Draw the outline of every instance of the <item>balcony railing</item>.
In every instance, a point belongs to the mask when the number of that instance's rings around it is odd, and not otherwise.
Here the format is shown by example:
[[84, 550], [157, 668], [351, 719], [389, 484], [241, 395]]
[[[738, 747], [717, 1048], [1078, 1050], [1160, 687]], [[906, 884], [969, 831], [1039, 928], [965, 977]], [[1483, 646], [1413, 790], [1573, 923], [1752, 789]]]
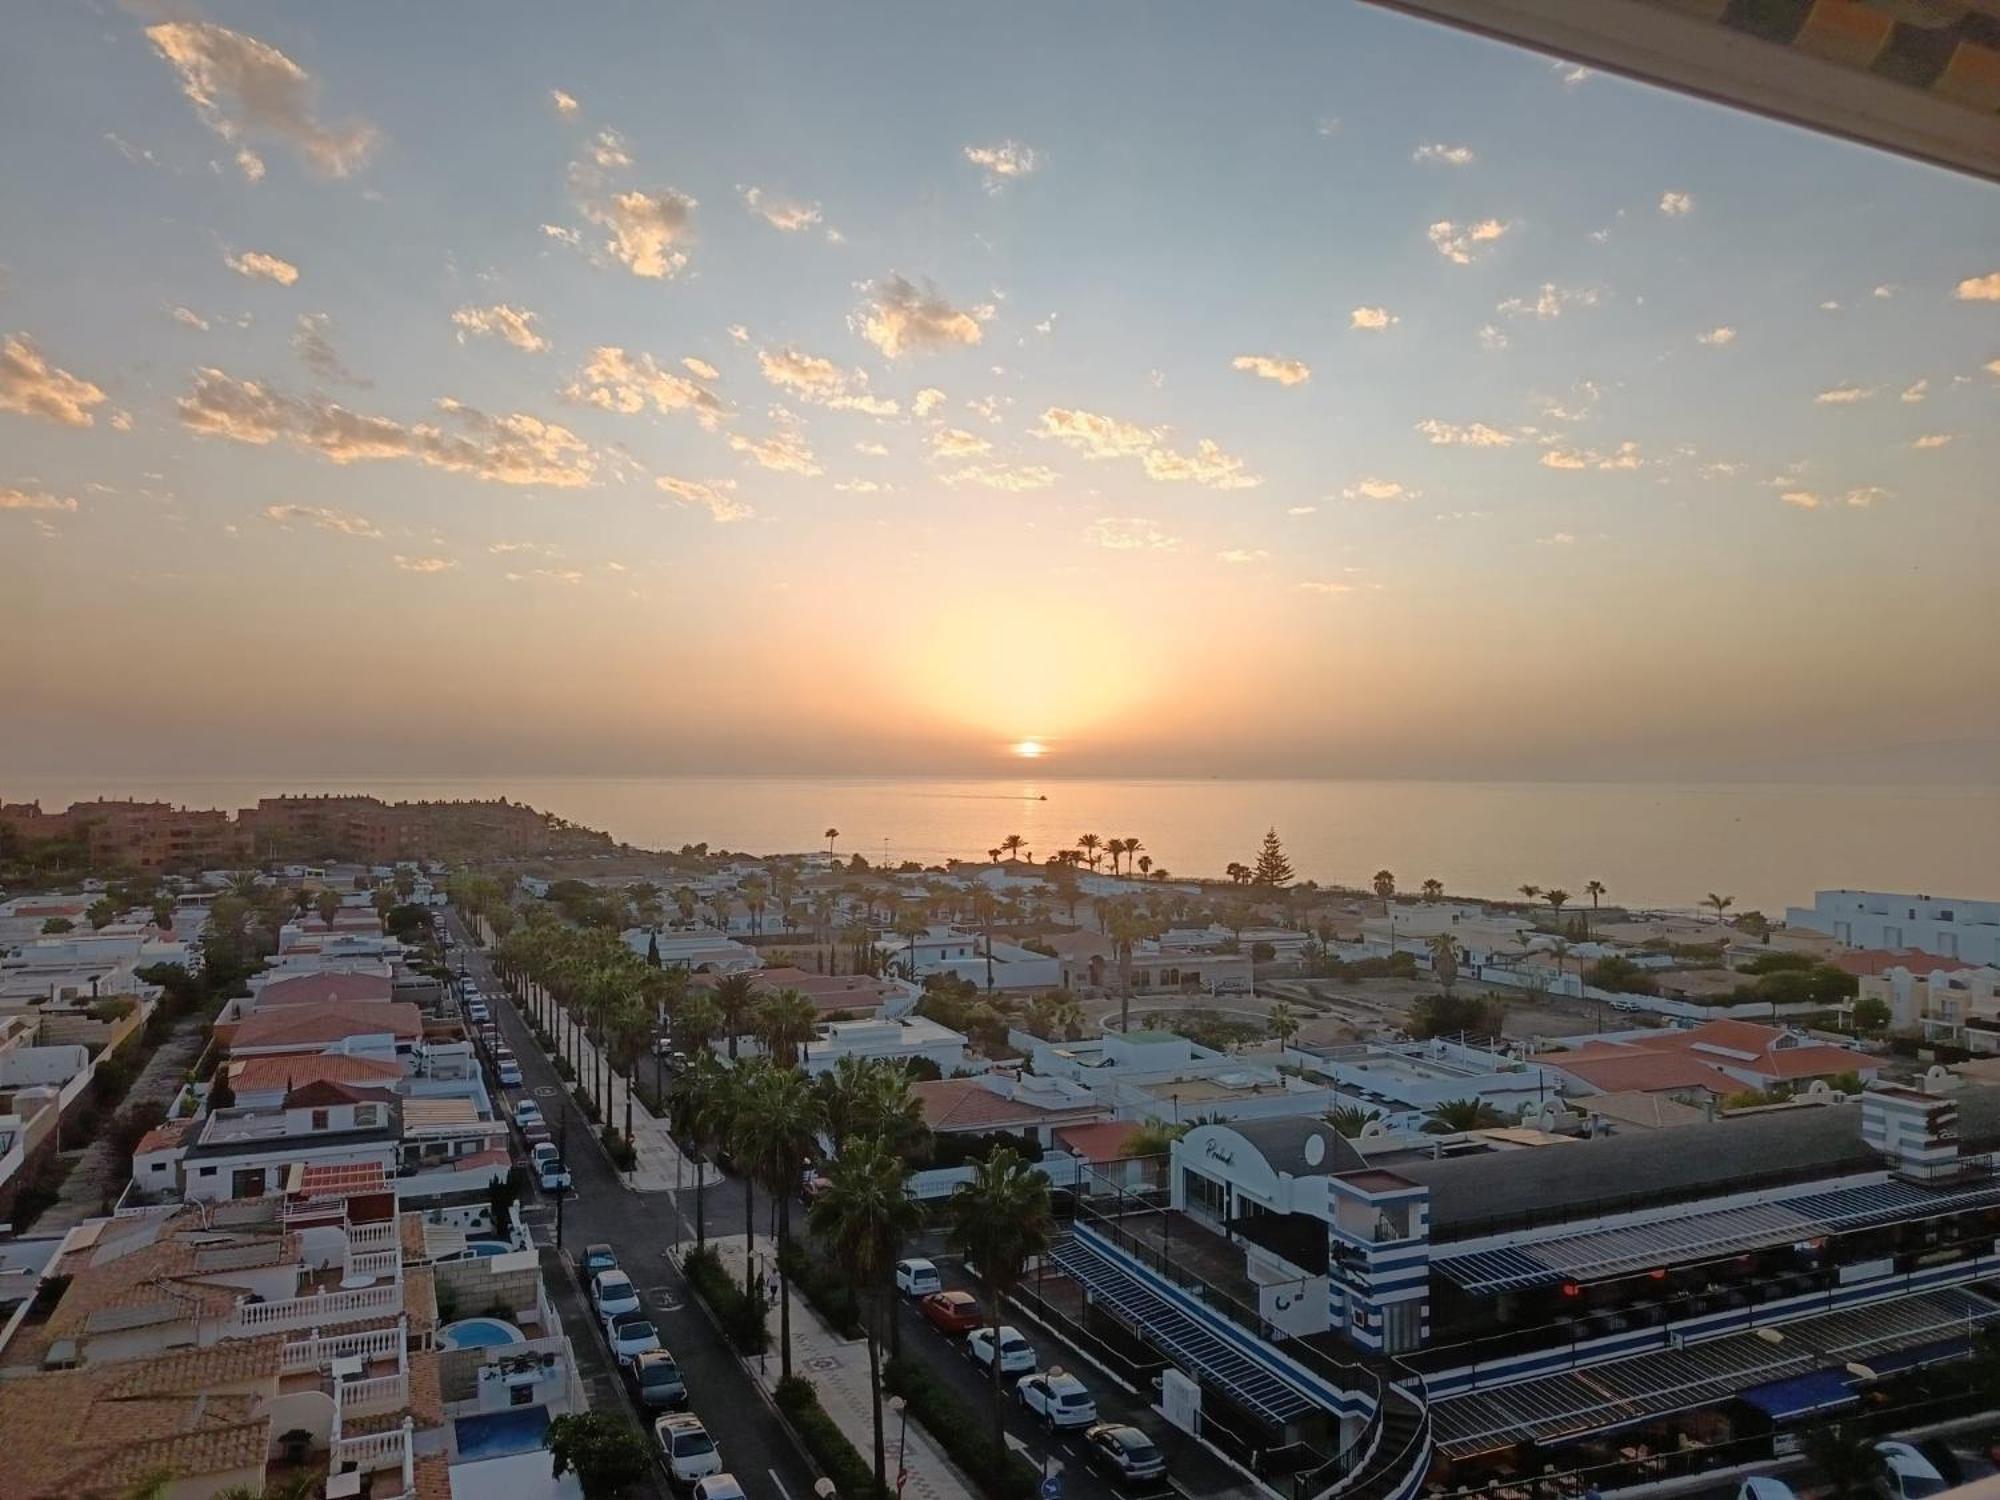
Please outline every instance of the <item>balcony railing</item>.
[[350, 1419], [401, 1410], [409, 1404], [409, 1379], [406, 1371], [399, 1371], [392, 1374], [337, 1382], [335, 1388], [336, 1410], [342, 1423]]
[[[336, 1475], [349, 1471], [378, 1475], [368, 1492], [372, 1500], [402, 1500], [415, 1491], [413, 1421], [407, 1416], [401, 1426], [381, 1432], [336, 1440], [332, 1447], [330, 1474]], [[400, 1471], [400, 1484], [386, 1484], [378, 1477], [384, 1469]]]
[[315, 1337], [287, 1342], [281, 1352], [281, 1373], [291, 1374], [325, 1369], [339, 1359], [360, 1358], [366, 1361], [400, 1358], [405, 1345], [405, 1330], [399, 1326], [340, 1335]]
[[233, 1310], [228, 1331], [237, 1337], [319, 1327], [331, 1323], [390, 1314], [402, 1310], [403, 1289], [399, 1284], [391, 1283], [372, 1287], [266, 1302], [241, 1304]]
[[346, 1262], [346, 1270], [352, 1275], [383, 1277], [394, 1277], [401, 1268], [401, 1253], [399, 1248], [357, 1251], [351, 1249]]

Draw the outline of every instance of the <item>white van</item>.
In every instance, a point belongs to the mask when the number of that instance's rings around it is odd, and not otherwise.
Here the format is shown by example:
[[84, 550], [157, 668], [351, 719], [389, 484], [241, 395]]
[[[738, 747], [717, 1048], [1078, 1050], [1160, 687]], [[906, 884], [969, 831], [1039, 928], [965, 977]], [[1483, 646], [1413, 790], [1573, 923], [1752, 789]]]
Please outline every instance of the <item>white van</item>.
[[897, 1261], [895, 1269], [895, 1284], [899, 1292], [909, 1297], [922, 1297], [941, 1290], [942, 1286], [940, 1275], [934, 1263], [926, 1258], [907, 1258]]

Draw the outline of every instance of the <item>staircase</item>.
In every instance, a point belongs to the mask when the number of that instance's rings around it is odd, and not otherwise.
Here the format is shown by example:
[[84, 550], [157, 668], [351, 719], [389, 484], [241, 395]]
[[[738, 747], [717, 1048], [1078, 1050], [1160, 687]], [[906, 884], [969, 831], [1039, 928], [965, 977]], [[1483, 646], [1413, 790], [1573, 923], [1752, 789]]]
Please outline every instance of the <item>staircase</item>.
[[1294, 1493], [1298, 1500], [1408, 1500], [1420, 1487], [1430, 1466], [1430, 1420], [1425, 1405], [1395, 1387], [1386, 1385], [1377, 1412], [1362, 1440], [1360, 1461], [1343, 1473], [1337, 1471], [1338, 1465], [1296, 1477]]

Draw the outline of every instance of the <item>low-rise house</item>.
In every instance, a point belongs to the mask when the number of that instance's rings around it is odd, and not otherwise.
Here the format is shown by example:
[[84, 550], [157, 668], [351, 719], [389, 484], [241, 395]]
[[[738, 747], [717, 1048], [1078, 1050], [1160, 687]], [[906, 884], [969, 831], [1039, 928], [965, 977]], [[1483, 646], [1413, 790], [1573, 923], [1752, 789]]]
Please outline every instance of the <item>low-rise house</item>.
[[418, 1007], [404, 1002], [338, 1001], [312, 1005], [275, 1007], [253, 1011], [239, 1021], [218, 1020], [213, 1033], [234, 1059], [264, 1054], [315, 1053], [344, 1045], [350, 1051], [407, 1058], [416, 1052], [424, 1037], [423, 1019]]
[[893, 964], [916, 982], [935, 974], [949, 974], [988, 990], [1050, 990], [1063, 984], [1063, 967], [1060, 959], [1003, 941], [995, 941], [949, 926], [929, 928], [922, 936], [908, 937], [889, 931], [877, 933], [875, 941]]
[[1864, 1083], [1876, 1077], [1880, 1065], [1871, 1055], [1816, 1041], [1800, 1032], [1738, 1020], [1708, 1021], [1690, 1028], [1627, 1032], [1581, 1039], [1576, 1047], [1540, 1054], [1527, 1060], [1563, 1075], [1568, 1091], [1583, 1093], [1630, 1091], [1678, 1093], [1697, 1090], [1722, 1097], [1749, 1089], [1791, 1088], [1852, 1074]]
[[1535, 1107], [1561, 1091], [1562, 1078], [1551, 1070], [1498, 1051], [1439, 1038], [1408, 1042], [1372, 1042], [1346, 1046], [1294, 1049], [1310, 1059], [1309, 1067], [1326, 1078], [1340, 1091], [1340, 1105], [1359, 1109], [1382, 1120], [1385, 1130], [1420, 1129], [1429, 1114], [1444, 1104], [1467, 1100], [1485, 1104], [1507, 1118], [1517, 1118], [1525, 1107]]
[[281, 969], [252, 977], [249, 1011], [289, 1005], [319, 1005], [362, 1002], [387, 1002], [393, 998], [394, 982], [385, 965], [372, 971], [336, 970], [294, 974]]
[[[814, 1075], [832, 1070], [841, 1057], [898, 1062], [927, 1061], [947, 1075], [968, 1068], [965, 1036], [924, 1017], [911, 1015], [894, 1018], [825, 1022], [802, 1048], [801, 1066]], [[761, 1056], [762, 1045], [750, 1037], [738, 1039], [740, 1057]], [[712, 1045], [719, 1056], [726, 1054], [726, 1043], [718, 1041]]]
[[994, 1072], [975, 1077], [920, 1081], [912, 1086], [927, 1126], [935, 1135], [1013, 1133], [1036, 1145], [1050, 1146], [1061, 1129], [1110, 1120], [1110, 1108], [1088, 1089], [1069, 1080]]
[[[232, 1107], [209, 1112], [179, 1148], [179, 1193], [190, 1201], [252, 1199], [287, 1190], [295, 1173], [314, 1166], [370, 1168], [392, 1177], [398, 1167], [403, 1103], [390, 1091], [319, 1081], [289, 1092], [277, 1108]], [[148, 1177], [155, 1173], [153, 1153], [144, 1157]]]
[[[1134, 944], [1130, 967], [1130, 982], [1133, 994], [1248, 994], [1254, 990], [1253, 962], [1247, 951], [1233, 952], [1163, 949], [1158, 941], [1147, 939]], [[1059, 960], [1061, 986], [1066, 989], [1116, 990], [1123, 982], [1116, 959], [1103, 952]]]
[[1269, 1061], [1221, 1052], [1171, 1032], [1137, 1031], [1127, 1034], [1111, 1033], [1075, 1042], [1050, 1042], [1023, 1032], [1011, 1033], [1010, 1040], [1030, 1053], [1035, 1074], [1069, 1080], [1088, 1088], [1116, 1119], [1176, 1123], [1205, 1118], [1230, 1119], [1325, 1112], [1337, 1103], [1332, 1085], [1307, 1082]]
[[[791, 989], [809, 999], [824, 1019], [839, 1016], [848, 1019], [891, 1019], [911, 1013], [922, 993], [919, 987], [901, 978], [860, 975], [825, 975], [788, 967], [751, 970], [752, 989], [759, 1000], [777, 990]], [[722, 974], [697, 974], [691, 981], [691, 988], [712, 990]]]
[[2000, 967], [1967, 968], [1952, 960], [1915, 958], [1860, 979], [1857, 1000], [1876, 999], [1889, 1006], [1891, 1030], [1920, 1033], [1926, 1041], [1950, 1043], [1981, 1054], [2000, 1053]]

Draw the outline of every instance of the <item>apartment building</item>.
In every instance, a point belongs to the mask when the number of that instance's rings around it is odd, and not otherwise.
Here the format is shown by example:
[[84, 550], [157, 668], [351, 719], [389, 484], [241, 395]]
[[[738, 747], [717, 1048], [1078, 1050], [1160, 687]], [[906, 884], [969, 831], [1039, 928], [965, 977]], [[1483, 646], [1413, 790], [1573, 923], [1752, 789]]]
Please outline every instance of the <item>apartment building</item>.
[[70, 839], [82, 846], [92, 867], [101, 870], [131, 869], [147, 873], [193, 870], [236, 862], [248, 854], [248, 840], [225, 811], [185, 809], [166, 802], [141, 802], [99, 799], [71, 804], [64, 812], [43, 812], [38, 803], [0, 804], [0, 823], [28, 844]]
[[1962, 961], [1968, 966], [2000, 967], [2000, 901], [1941, 898], [1924, 895], [1839, 889], [1818, 891], [1812, 908], [1788, 907], [1785, 924], [1819, 932], [1853, 948], [1916, 952]]
[[1960, 968], [1940, 959], [1894, 967], [1860, 978], [1857, 999], [1877, 999], [1890, 1008], [1892, 1030], [1920, 1033], [1926, 1041], [1961, 1046], [1980, 1055], [2000, 1054], [2000, 967]]

